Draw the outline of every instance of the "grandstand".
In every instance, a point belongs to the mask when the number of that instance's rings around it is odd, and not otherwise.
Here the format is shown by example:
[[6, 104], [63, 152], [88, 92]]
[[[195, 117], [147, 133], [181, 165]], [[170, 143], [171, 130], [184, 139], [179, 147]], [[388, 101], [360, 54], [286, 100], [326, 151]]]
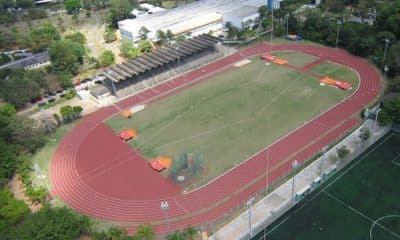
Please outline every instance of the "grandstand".
[[224, 55], [220, 49], [224, 46], [216, 46], [220, 39], [205, 34], [173, 44], [150, 53], [145, 54], [137, 58], [129, 60], [121, 64], [117, 64], [107, 68], [102, 72], [106, 78], [105, 85], [112, 93], [118, 97], [123, 97], [131, 94], [144, 88], [158, 83], [176, 75], [180, 72], [187, 71], [202, 65], [218, 58]]

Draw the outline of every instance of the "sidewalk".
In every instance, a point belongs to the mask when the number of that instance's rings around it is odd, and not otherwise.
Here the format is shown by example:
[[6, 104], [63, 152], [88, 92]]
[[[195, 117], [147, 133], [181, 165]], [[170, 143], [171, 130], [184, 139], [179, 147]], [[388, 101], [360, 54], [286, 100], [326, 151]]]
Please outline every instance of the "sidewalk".
[[[295, 175], [294, 179], [294, 195], [301, 192], [307, 188], [313, 190], [317, 188], [312, 186], [313, 181], [323, 174], [326, 170], [335, 168], [339, 171], [376, 141], [387, 133], [390, 129], [377, 127], [376, 134], [371, 136], [370, 140], [362, 142], [359, 137], [360, 129], [365, 126], [373, 130], [373, 120], [367, 120], [365, 123], [319, 158]], [[252, 206], [251, 213], [251, 223], [253, 231], [253, 236], [269, 225], [295, 205], [297, 201], [291, 200], [293, 177], [267, 196]], [[247, 210], [242, 214], [212, 235], [209, 239], [213, 240], [250, 239], [249, 211]], [[330, 159], [330, 155], [336, 155], [336, 148], [345, 145], [346, 145], [351, 152], [348, 157], [334, 163]], [[323, 164], [322, 169], [320, 164]]]

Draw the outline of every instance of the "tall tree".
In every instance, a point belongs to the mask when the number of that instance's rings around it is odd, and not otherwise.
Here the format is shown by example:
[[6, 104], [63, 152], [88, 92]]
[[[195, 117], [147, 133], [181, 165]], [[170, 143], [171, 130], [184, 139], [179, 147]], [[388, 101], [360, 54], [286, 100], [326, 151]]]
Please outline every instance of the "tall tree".
[[86, 231], [88, 227], [88, 222], [87, 218], [75, 215], [71, 210], [65, 208], [56, 208], [44, 207], [39, 211], [26, 217], [24, 221], [10, 230], [9, 239], [27, 239], [32, 240], [55, 239], [77, 239], [82, 231]]
[[72, 41], [83, 45], [85, 44], [87, 40], [85, 36], [85, 35], [80, 32], [74, 32], [76, 33], [69, 34], [65, 36], [65, 39], [68, 39]]
[[30, 36], [32, 43], [33, 47], [32, 47], [34, 51], [40, 51], [45, 49], [50, 46], [50, 44], [54, 41], [60, 40], [60, 34], [56, 27], [53, 25], [49, 23], [45, 23], [38, 28], [32, 30], [30, 34]]
[[130, 17], [130, 13], [133, 9], [134, 8], [138, 6], [138, 4], [136, 0], [110, 0], [110, 7], [108, 15], [108, 19], [110, 26], [116, 28], [117, 26], [117, 22], [126, 18]]
[[18, 108], [23, 106], [31, 100], [40, 96], [40, 85], [36, 82], [23, 70], [17, 70], [19, 71], [14, 71], [2, 82], [0, 92], [3, 99], [7, 102], [12, 104]]
[[65, 8], [69, 14], [71, 14], [79, 12], [79, 10], [82, 6], [81, 5], [81, 0], [65, 0], [64, 3]]
[[80, 44], [67, 39], [55, 42], [50, 46], [49, 52], [50, 58], [54, 71], [61, 73], [76, 73], [79, 67], [83, 62], [83, 57], [85, 53], [84, 47]]

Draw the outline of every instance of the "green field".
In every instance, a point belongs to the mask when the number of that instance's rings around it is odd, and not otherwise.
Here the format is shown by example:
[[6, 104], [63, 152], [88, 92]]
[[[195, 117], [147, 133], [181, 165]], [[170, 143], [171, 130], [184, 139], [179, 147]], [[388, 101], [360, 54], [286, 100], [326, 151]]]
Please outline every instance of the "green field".
[[[312, 195], [302, 201], [293, 209], [265, 230], [257, 235], [254, 239], [283, 240], [287, 239], [306, 240], [338, 240], [355, 240], [362, 239], [385, 240], [400, 239], [400, 190], [398, 184], [400, 180], [400, 134], [390, 133], [356, 159], [352, 163], [324, 185]], [[382, 219], [374, 225], [371, 231], [371, 227], [377, 219]]]
[[216, 75], [209, 80], [177, 94], [159, 101], [146, 108], [129, 119], [124, 118], [118, 115], [108, 120], [107, 124], [117, 132], [129, 128], [137, 129], [139, 136], [129, 143], [140, 150], [147, 160], [159, 155], [177, 158], [181, 152], [198, 152], [203, 155], [206, 169], [197, 183], [203, 184], [213, 179], [246, 159], [250, 156], [328, 108], [349, 95], [351, 91], [346, 92], [335, 88], [323, 87], [319, 86], [319, 80], [303, 73], [283, 66], [273, 64], [268, 66], [262, 61], [257, 58], [253, 58], [251, 63], [239, 68], [234, 68]]
[[317, 65], [312, 68], [311, 71], [322, 75], [324, 76], [328, 76], [334, 79], [347, 81], [353, 84], [353, 86], [357, 85], [358, 80], [358, 76], [357, 73], [348, 68], [346, 68], [341, 65], [332, 62], [326, 61], [319, 64]]
[[318, 59], [317, 57], [304, 53], [296, 51], [281, 51], [279, 52], [273, 52], [274, 55], [280, 58], [287, 60], [290, 65], [298, 67], [302, 67], [315, 61]]

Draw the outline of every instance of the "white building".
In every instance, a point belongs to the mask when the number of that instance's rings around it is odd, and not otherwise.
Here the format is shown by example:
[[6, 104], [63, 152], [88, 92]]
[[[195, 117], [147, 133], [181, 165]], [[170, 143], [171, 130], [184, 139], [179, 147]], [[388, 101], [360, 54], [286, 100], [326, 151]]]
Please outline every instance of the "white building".
[[145, 27], [149, 30], [148, 38], [153, 41], [157, 40], [156, 34], [158, 30], [166, 31], [169, 30], [175, 35], [184, 34], [195, 36], [212, 31], [217, 31], [223, 29], [223, 17], [225, 14], [237, 10], [239, 13], [242, 8], [244, 12], [249, 7], [253, 7], [258, 8], [266, 4], [266, 0], [201, 0], [175, 8], [150, 14], [141, 15], [134, 19], [128, 19], [117, 22], [120, 30], [122, 38], [136, 42], [140, 39], [139, 32], [140, 28]]
[[257, 20], [258, 20], [259, 16], [258, 8], [253, 6], [243, 6], [243, 7], [232, 10], [223, 14], [223, 21], [224, 27], [227, 22], [229, 22], [235, 27], [239, 29], [241, 29], [249, 27], [253, 27]]

